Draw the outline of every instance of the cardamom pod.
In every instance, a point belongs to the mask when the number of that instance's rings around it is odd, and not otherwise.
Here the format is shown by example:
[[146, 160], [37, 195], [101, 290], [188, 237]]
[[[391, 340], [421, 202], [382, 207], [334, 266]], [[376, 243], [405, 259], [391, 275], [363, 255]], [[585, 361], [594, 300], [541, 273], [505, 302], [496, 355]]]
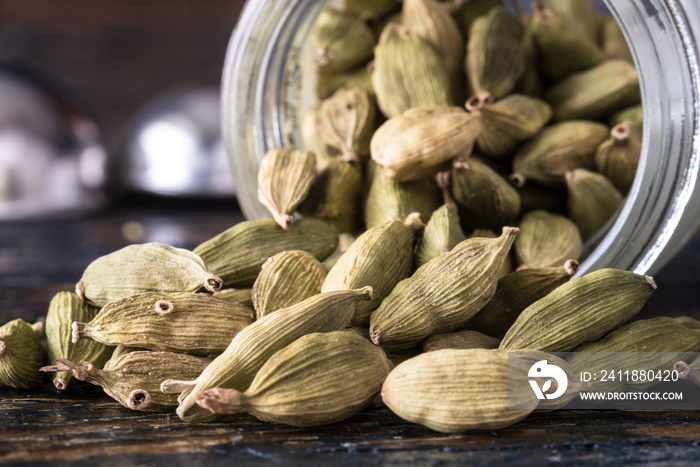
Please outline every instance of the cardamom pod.
[[465, 38], [469, 37], [470, 30], [472, 25], [476, 19], [485, 15], [492, 9], [496, 7], [504, 7], [504, 3], [503, 0], [468, 0], [470, 1], [459, 2], [458, 8], [453, 15]]
[[216, 272], [228, 287], [252, 287], [265, 261], [275, 254], [289, 250], [305, 250], [318, 259], [323, 259], [332, 253], [337, 245], [338, 237], [325, 222], [312, 219], [302, 219], [294, 223], [289, 230], [284, 230], [271, 219], [259, 219], [261, 220], [241, 222], [193, 249], [202, 258], [209, 269]]
[[505, 335], [500, 345], [500, 349], [530, 349], [551, 352], [568, 352], [586, 343], [595, 341], [636, 315], [657, 286], [651, 277], [614, 269], [601, 269], [563, 284], [543, 298], [535, 302], [523, 311]]
[[387, 176], [400, 182], [419, 179], [439, 169], [442, 164], [459, 155], [468, 156], [482, 128], [481, 120], [478, 112], [468, 113], [458, 107], [434, 106], [411, 109], [400, 116], [389, 119], [375, 132], [371, 142], [371, 152], [372, 158]]
[[425, 227], [423, 234], [417, 245], [414, 257], [414, 264], [416, 268], [421, 266], [433, 258], [451, 250], [455, 246], [467, 238], [466, 237], [460, 226], [460, 220], [457, 207], [454, 203], [447, 203], [434, 211]]
[[465, 66], [472, 92], [477, 94], [487, 92], [497, 99], [510, 94], [525, 70], [525, 58], [523, 48], [523, 42], [525, 30], [521, 22], [502, 7], [495, 7], [485, 15], [478, 18], [474, 21], [470, 29]]
[[594, 43], [598, 41], [600, 34], [601, 22], [590, 0], [542, 0], [543, 4], [550, 9], [555, 10], [562, 15], [569, 21], [570, 27], [574, 27], [579, 29], [584, 32], [589, 39]]
[[[515, 402], [522, 402], [527, 408], [511, 409], [509, 397], [509, 361], [507, 352], [482, 349], [444, 349], [419, 355], [400, 364], [390, 372], [382, 387], [382, 400], [393, 412], [405, 420], [423, 425], [443, 433], [453, 433], [471, 430], [491, 430], [503, 428], [513, 424], [524, 418], [537, 407], [537, 399], [530, 396], [531, 392], [521, 391]], [[527, 373], [523, 365], [522, 372]]]
[[[146, 349], [121, 345], [117, 345], [115, 349], [110, 358], [110, 360], [116, 361], [118, 359], [122, 356], [132, 352], [139, 351], [147, 351]], [[72, 372], [71, 375], [72, 377]]]
[[576, 224], [566, 217], [550, 213], [543, 210], [534, 210], [523, 216], [519, 224], [520, 232], [514, 243], [514, 252], [519, 264], [531, 268], [541, 268], [554, 267], [561, 264], [568, 259], [579, 260], [582, 250], [582, 241], [580, 232]]
[[364, 90], [360, 88], [341, 88], [330, 97], [322, 102], [318, 119], [318, 133], [326, 144], [341, 152], [345, 160], [355, 160], [361, 156], [370, 156], [370, 141], [375, 130], [376, 110], [376, 105], [373, 98]]
[[520, 212], [521, 204], [520, 197], [516, 189], [505, 179], [485, 164], [473, 158], [460, 157], [453, 161], [451, 174], [452, 184], [451, 194], [459, 207], [460, 214], [463, 224], [467, 229], [480, 228], [498, 229], [502, 226], [514, 223]]
[[376, 38], [373, 32], [362, 20], [347, 13], [332, 9], [325, 9], [318, 15], [313, 31], [315, 47], [313, 59], [319, 73], [329, 73], [346, 72], [366, 63], [372, 58], [373, 50], [376, 43]]
[[532, 138], [538, 134], [550, 119], [552, 114], [551, 107], [545, 102], [539, 99], [519, 94], [512, 94], [494, 103], [492, 97], [488, 92], [470, 98], [467, 102], [466, 107], [468, 111], [478, 110], [481, 116], [482, 124], [482, 130], [476, 140], [476, 151], [480, 154], [497, 158], [511, 157], [521, 143]]
[[464, 330], [450, 333], [440, 334], [435, 334], [424, 341], [422, 349], [426, 352], [435, 351], [445, 349], [497, 349], [500, 344], [500, 339], [488, 336], [479, 332], [470, 330]]
[[525, 69], [521, 77], [516, 84], [514, 90], [515, 93], [534, 97], [540, 97], [544, 92], [545, 87], [543, 79], [538, 69], [537, 62], [537, 53], [535, 41], [532, 31], [532, 15], [528, 14], [524, 14], [520, 16], [520, 20], [524, 28], [523, 41], [523, 54], [525, 65]]
[[335, 265], [340, 257], [354, 242], [357, 238], [357, 236], [353, 234], [344, 233], [339, 235], [339, 244], [335, 252], [325, 260], [321, 263], [327, 273]]
[[390, 293], [398, 282], [409, 276], [412, 270], [413, 256], [414, 228], [412, 224], [420, 216], [417, 212], [408, 217], [405, 224], [399, 221], [389, 221], [379, 226], [368, 229], [358, 238], [338, 260], [328, 274], [321, 287], [322, 293], [337, 290], [347, 290], [369, 285], [373, 290], [373, 296], [371, 300], [357, 304], [355, 313], [351, 321], [352, 326], [368, 326], [370, 315]]
[[315, 155], [316, 161], [316, 168], [318, 172], [322, 171], [336, 156], [339, 156], [339, 152], [327, 145], [320, 135], [318, 129], [318, 124], [320, 109], [320, 105], [309, 109], [304, 115], [302, 119], [301, 128], [302, 137], [304, 148], [310, 151]]
[[490, 336], [502, 338], [520, 315], [526, 308], [547, 295], [561, 285], [567, 282], [578, 270], [579, 263], [574, 260], [568, 260], [561, 267], [530, 268], [516, 271], [499, 279], [494, 296], [474, 317], [464, 328], [474, 330]]
[[670, 318], [678, 323], [687, 328], [694, 329], [700, 329], [700, 320], [695, 319], [688, 316], [680, 316], [678, 317]]
[[256, 374], [266, 361], [277, 352], [304, 335], [316, 332], [328, 332], [342, 330], [347, 326], [355, 311], [356, 302], [372, 299], [372, 287], [365, 287], [357, 290], [347, 290], [322, 293], [311, 297], [297, 304], [265, 316], [252, 324], [236, 335], [223, 353], [214, 360], [196, 379], [188, 381], [165, 380], [160, 387], [166, 393], [180, 392], [180, 404], [176, 413], [184, 420], [190, 422], [202, 422], [216, 420], [216, 416], [196, 405], [196, 400], [203, 391], [212, 388], [236, 389], [243, 392], [250, 386]]
[[504, 227], [501, 237], [496, 239], [474, 238], [463, 241], [449, 252], [434, 258], [420, 268], [410, 277], [399, 282], [390, 294], [370, 316], [370, 334], [374, 343], [388, 349], [403, 349], [416, 345], [433, 334], [451, 332], [467, 322], [489, 301], [495, 292], [498, 274], [518, 232], [518, 228]]
[[700, 357], [689, 364], [683, 361], [679, 361], [674, 364], [674, 368], [678, 373], [680, 379], [686, 379], [700, 386]]
[[220, 299], [239, 303], [244, 306], [250, 309], [254, 309], [254, 306], [252, 298], [252, 289], [237, 289], [231, 288], [229, 289], [223, 289], [213, 294], [214, 297]]
[[21, 319], [15, 319], [0, 327], [0, 387], [4, 386], [21, 389], [34, 387], [42, 383], [44, 377], [38, 370], [44, 365], [46, 358], [46, 352], [40, 341], [42, 326], [40, 322], [32, 326]]
[[633, 124], [637, 124], [641, 127], [643, 123], [643, 108], [641, 104], [629, 107], [614, 114], [608, 121], [608, 124], [611, 128], [620, 123], [629, 122]]
[[390, 220], [404, 220], [410, 213], [420, 212], [422, 222], [427, 222], [431, 215], [441, 204], [439, 190], [433, 179], [426, 177], [419, 180], [404, 182], [399, 182], [386, 176], [377, 166], [374, 161], [370, 161], [367, 166], [366, 191], [364, 206], [364, 218], [367, 229], [378, 226]]
[[[59, 358], [75, 361], [86, 361], [100, 368], [109, 360], [115, 348], [90, 340], [81, 340], [76, 344], [72, 344], [72, 323], [76, 321], [88, 322], [95, 318], [100, 309], [83, 301], [75, 294], [68, 292], [60, 292], [51, 299], [46, 318], [46, 335], [48, 346], [48, 358], [51, 363]], [[66, 390], [72, 377], [71, 371], [63, 371], [51, 375], [54, 386], [60, 390]]]
[[603, 142], [596, 151], [594, 158], [596, 170], [607, 177], [621, 193], [628, 193], [633, 183], [636, 173], [642, 145], [642, 126], [632, 122], [625, 122], [612, 127], [610, 134], [610, 138]]
[[525, 144], [516, 154], [513, 161], [514, 173], [511, 177], [511, 182], [518, 186], [522, 186], [526, 180], [531, 179], [546, 185], [560, 185], [564, 183], [564, 176], [566, 172], [580, 168], [592, 169], [594, 164], [593, 160], [596, 149], [609, 136], [609, 129], [603, 124], [585, 121], [569, 121], [552, 125], [546, 128], [531, 141]]
[[299, 205], [307, 195], [316, 175], [316, 157], [312, 152], [278, 148], [273, 148], [268, 151], [260, 163], [258, 174], [258, 197], [260, 202], [267, 207], [274, 219], [283, 229], [288, 230], [294, 222], [293, 215]]
[[76, 287], [76, 293], [80, 298], [100, 307], [114, 300], [145, 292], [194, 292], [204, 287], [210, 292], [219, 291], [222, 285], [222, 280], [207, 270], [202, 258], [190, 251], [158, 243], [146, 243], [127, 246], [97, 259], [88, 265]]
[[439, 55], [427, 41], [399, 24], [391, 23], [383, 31], [375, 50], [375, 58], [372, 73], [372, 81], [377, 97], [379, 107], [383, 114], [389, 118], [399, 116], [411, 108], [430, 106], [451, 106], [450, 87], [450, 79], [446, 68]]
[[582, 169], [578, 169], [566, 174], [566, 180], [569, 193], [568, 197], [569, 217], [578, 227], [584, 241], [590, 239], [607, 224], [617, 212], [623, 201], [623, 196], [605, 176], [597, 173]]
[[40, 371], [61, 372], [69, 371], [76, 378], [102, 387], [108, 395], [126, 407], [134, 410], [155, 412], [171, 410], [172, 406], [177, 406], [177, 396], [165, 394], [160, 391], [160, 385], [163, 380], [169, 378], [196, 378], [212, 360], [184, 354], [167, 352], [133, 351], [109, 360], [103, 369], [96, 368], [91, 362], [82, 361], [77, 364], [68, 359], [58, 358], [59, 365], [43, 367]]
[[544, 97], [553, 108], [553, 121], [576, 120], [597, 120], [614, 111], [639, 103], [641, 98], [638, 78], [635, 66], [626, 61], [617, 59], [608, 59], [589, 69], [573, 74], [549, 88]]
[[633, 64], [634, 62], [630, 49], [621, 29], [616, 19], [612, 17], [606, 17], [602, 19], [601, 32], [601, 40], [604, 53], [607, 58], [621, 59]]
[[[392, 366], [395, 366], [424, 352], [421, 344], [408, 349], [389, 351], [385, 353]], [[365, 339], [369, 342], [371, 342], [371, 338], [369, 334], [369, 329], [365, 327], [349, 327], [341, 332], [347, 332], [361, 337]], [[371, 406], [382, 406], [381, 397], [372, 402]]]
[[[498, 275], [498, 279], [500, 279], [511, 273], [515, 270], [513, 259], [509, 253], [504, 260], [503, 265], [500, 270]], [[467, 239], [479, 237], [488, 238], [497, 238], [500, 236], [493, 231], [488, 229], [476, 229], [466, 236]]]
[[279, 253], [269, 258], [263, 266], [262, 270], [255, 283], [252, 290], [252, 296], [257, 319], [280, 309], [289, 307], [319, 293], [323, 282], [326, 277], [326, 272], [319, 261], [310, 254], [300, 250], [292, 250]]
[[108, 303], [100, 311], [89, 323], [74, 321], [72, 336], [74, 344], [84, 337], [109, 345], [121, 345], [144, 348], [149, 350], [188, 353], [204, 356], [221, 352], [226, 348], [233, 337], [252, 322], [252, 311], [239, 303], [222, 300], [207, 294], [150, 292], [135, 295]]
[[316, 93], [321, 100], [331, 97], [335, 92], [341, 88], [360, 88], [364, 90], [376, 101], [376, 95], [369, 70], [373, 65], [369, 64], [352, 71], [341, 73], [325, 73], [317, 76]]
[[572, 25], [572, 19], [547, 6], [543, 1], [535, 1], [533, 7], [532, 32], [539, 59], [539, 68], [546, 77], [552, 81], [558, 81], [575, 72], [584, 70], [599, 64], [604, 58], [604, 54], [595, 42], [581, 29]]
[[275, 354], [260, 368], [249, 388], [244, 393], [234, 389], [215, 388], [204, 391], [197, 398], [198, 405], [215, 413], [234, 413], [247, 412], [265, 421], [285, 424], [298, 427], [308, 427], [325, 425], [341, 421], [353, 415], [369, 405], [373, 398], [380, 392], [382, 384], [392, 367], [383, 351], [360, 336], [341, 331], [324, 333], [314, 333], [303, 336]]

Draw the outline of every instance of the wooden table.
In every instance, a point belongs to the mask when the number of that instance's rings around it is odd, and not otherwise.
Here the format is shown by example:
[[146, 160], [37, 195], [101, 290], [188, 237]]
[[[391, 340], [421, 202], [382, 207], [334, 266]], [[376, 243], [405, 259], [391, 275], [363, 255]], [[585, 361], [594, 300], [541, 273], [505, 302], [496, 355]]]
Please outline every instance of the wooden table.
[[[405, 422], [384, 409], [369, 409], [341, 424], [315, 429], [297, 429], [263, 423], [250, 416], [232, 416], [226, 423], [188, 427], [173, 414], [147, 414], [130, 411], [103, 394], [99, 388], [83, 385], [59, 394], [48, 384], [40, 388], [29, 390], [0, 389], [0, 463], [23, 465], [170, 465], [177, 464], [210, 465], [330, 465], [447, 465], [460, 463], [522, 465], [564, 464], [616, 465], [623, 462], [674, 465], [697, 463], [700, 456], [700, 411], [685, 412], [561, 411], [534, 414], [516, 425], [497, 432], [471, 433], [447, 436]], [[188, 249], [243, 219], [233, 202], [221, 202], [205, 208], [201, 201], [135, 199], [114, 206], [102, 213], [72, 219], [0, 224], [0, 323], [19, 317], [31, 321], [45, 314], [52, 295], [61, 290], [71, 290], [88, 262], [129, 243], [122, 232], [143, 232], [138, 241], [159, 241]], [[660, 288], [642, 312], [642, 317], [688, 315], [700, 317], [700, 241], [694, 241], [655, 278]]]

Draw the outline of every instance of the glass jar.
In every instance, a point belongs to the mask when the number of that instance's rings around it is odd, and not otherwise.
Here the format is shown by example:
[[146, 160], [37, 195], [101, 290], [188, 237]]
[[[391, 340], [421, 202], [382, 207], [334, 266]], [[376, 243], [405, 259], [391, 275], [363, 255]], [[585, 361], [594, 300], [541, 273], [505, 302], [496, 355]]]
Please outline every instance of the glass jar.
[[[700, 70], [696, 38], [700, 37], [700, 4], [695, 0], [604, 0], [611, 13], [618, 21], [627, 39], [639, 73], [644, 115], [643, 143], [637, 176], [617, 219], [597, 246], [582, 263], [578, 275], [606, 266], [653, 274], [687, 243], [700, 224], [700, 187], [698, 181], [700, 165]], [[310, 75], [311, 57], [303, 46], [318, 14], [329, 2], [317, 0], [249, 0], [240, 18], [229, 45], [224, 70], [222, 96], [222, 123], [241, 208], [248, 219], [269, 217], [268, 211], [257, 201], [257, 164], [270, 147], [302, 147], [300, 126], [304, 111], [314, 104], [312, 86], [305, 77]]]

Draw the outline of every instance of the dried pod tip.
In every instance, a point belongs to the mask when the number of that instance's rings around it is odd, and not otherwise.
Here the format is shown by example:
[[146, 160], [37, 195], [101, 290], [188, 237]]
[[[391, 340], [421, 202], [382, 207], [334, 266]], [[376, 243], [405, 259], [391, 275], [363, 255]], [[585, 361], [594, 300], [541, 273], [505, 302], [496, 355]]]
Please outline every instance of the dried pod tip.
[[206, 289], [210, 292], [214, 293], [220, 291], [222, 287], [223, 283], [222, 279], [216, 276], [212, 275], [205, 280], [204, 285]]
[[371, 327], [369, 332], [372, 342], [376, 345], [380, 345], [381, 343], [381, 338], [382, 334], [380, 328], [376, 325]]
[[72, 343], [76, 344], [86, 332], [86, 323], [74, 322], [72, 324]]
[[148, 391], [141, 389], [136, 389], [131, 392], [128, 397], [127, 402], [128, 407], [134, 410], [143, 410], [152, 404], [152, 399]]
[[63, 378], [58, 377], [53, 379], [53, 383], [57, 390], [65, 390], [67, 386], [67, 384], [64, 378]]
[[372, 61], [368, 63], [366, 67], [367, 72], [371, 75], [374, 72], [375, 68], [375, 63], [376, 62]]
[[510, 237], [514, 237], [518, 235], [520, 231], [521, 230], [517, 227], [513, 227], [507, 226], [502, 228], [502, 236]]
[[465, 106], [466, 110], [471, 113], [480, 111], [485, 105], [489, 105], [493, 103], [493, 98], [490, 93], [486, 92], [476, 95], [472, 96], [466, 101]]
[[682, 361], [679, 361], [674, 364], [674, 370], [677, 371], [678, 375], [680, 379], [686, 379], [688, 376], [690, 372], [690, 367], [686, 362]]
[[0, 339], [0, 356], [4, 354], [7, 348], [7, 346], [4, 340]]
[[34, 332], [40, 337], [43, 335], [44, 323], [40, 321], [35, 323], [31, 326]]
[[154, 308], [155, 308], [156, 313], [160, 314], [161, 315], [165, 315], [170, 313], [174, 311], [174, 306], [172, 302], [165, 300], [158, 300], [155, 304]]
[[356, 290], [359, 292], [363, 295], [362, 298], [364, 300], [372, 300], [373, 296], [373, 288], [370, 286], [366, 286]]
[[414, 230], [421, 230], [425, 228], [425, 224], [421, 220], [419, 212], [415, 212], [408, 215], [405, 220], [404, 223], [405, 226]]
[[460, 172], [468, 170], [471, 170], [471, 165], [467, 159], [463, 157], [459, 157], [459, 158], [454, 159], [452, 166], [453, 170], [456, 172]]
[[616, 141], [620, 142], [624, 142], [629, 138], [630, 134], [630, 128], [628, 123], [624, 122], [614, 126], [611, 130], [611, 137], [615, 139]]
[[567, 275], [571, 276], [575, 275], [578, 271], [579, 267], [579, 262], [575, 260], [571, 259], [566, 261], [564, 265], [564, 269]]
[[436, 174], [435, 179], [436, 182], [439, 188], [444, 191], [445, 190], [449, 189], [451, 177], [450, 179], [450, 171], [443, 171]]
[[565, 173], [565, 178], [567, 182], [571, 182], [575, 181], [577, 177], [575, 172], [573, 171], [569, 171]]
[[519, 266], [515, 269], [515, 272], [517, 272], [529, 269], [529, 266], [528, 266], [524, 264]]
[[645, 278], [648, 283], [652, 288], [654, 290], [658, 289], [657, 288], [657, 286], [652, 276], [645, 276]]
[[522, 188], [525, 184], [526, 180], [524, 176], [522, 174], [518, 173], [512, 173], [508, 178], [509, 182], [515, 187], [518, 188]]
[[161, 383], [160, 389], [162, 393], [169, 394], [174, 394], [188, 392], [195, 386], [197, 382], [196, 380], [190, 381], [185, 381], [169, 379]]
[[349, 151], [342, 153], [341, 160], [342, 162], [347, 164], [353, 166], [357, 165], [359, 162], [359, 158], [356, 153]]
[[76, 295], [82, 300], [86, 299], [85, 298], [85, 288], [82, 279], [77, 283], [76, 282], [75, 291]]
[[234, 414], [243, 410], [244, 401], [242, 393], [233, 389], [213, 388], [203, 391], [197, 398], [196, 403], [201, 407], [214, 413], [221, 413]]
[[329, 53], [325, 47], [319, 47], [314, 51], [313, 56], [313, 60], [316, 65], [320, 67], [324, 67], [328, 64], [330, 60], [327, 53]]

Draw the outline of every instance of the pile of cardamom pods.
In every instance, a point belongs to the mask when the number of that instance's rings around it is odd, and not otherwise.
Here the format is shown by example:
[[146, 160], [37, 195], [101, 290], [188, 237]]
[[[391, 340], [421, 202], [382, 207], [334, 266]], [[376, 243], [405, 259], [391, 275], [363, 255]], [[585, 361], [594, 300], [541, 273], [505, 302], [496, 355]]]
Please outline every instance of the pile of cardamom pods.
[[[596, 15], [586, 0], [541, 0], [533, 4], [533, 14], [516, 17], [497, 0], [439, 2], [430, 0], [352, 0], [343, 11], [322, 11], [314, 30], [314, 59], [322, 103], [308, 113], [303, 129], [309, 151], [281, 148], [269, 150], [260, 165], [257, 194], [274, 218], [242, 222], [189, 251], [156, 243], [133, 245], [92, 261], [72, 292], [60, 292], [51, 301], [45, 323], [48, 355], [41, 342], [42, 327], [15, 320], [0, 327], [0, 385], [25, 388], [40, 384], [48, 371], [57, 390], [70, 390], [73, 378], [95, 384], [116, 400], [135, 411], [175, 411], [186, 422], [216, 421], [223, 414], [248, 413], [267, 421], [303, 427], [339, 422], [369, 406], [383, 404], [403, 419], [446, 433], [507, 427], [536, 410], [561, 408], [585, 388], [570, 363], [546, 352], [700, 352], [700, 322], [690, 318], [659, 318], [630, 322], [657, 286], [651, 277], [608, 268], [574, 279], [583, 249], [616, 213], [634, 178], [641, 142], [641, 111], [637, 75], [616, 22]], [[515, 353], [528, 362], [553, 361], [567, 373], [570, 383], [563, 398], [539, 401], [523, 389], [523, 408], [509, 409], [508, 355]], [[700, 361], [682, 364], [681, 376], [700, 382]]]

